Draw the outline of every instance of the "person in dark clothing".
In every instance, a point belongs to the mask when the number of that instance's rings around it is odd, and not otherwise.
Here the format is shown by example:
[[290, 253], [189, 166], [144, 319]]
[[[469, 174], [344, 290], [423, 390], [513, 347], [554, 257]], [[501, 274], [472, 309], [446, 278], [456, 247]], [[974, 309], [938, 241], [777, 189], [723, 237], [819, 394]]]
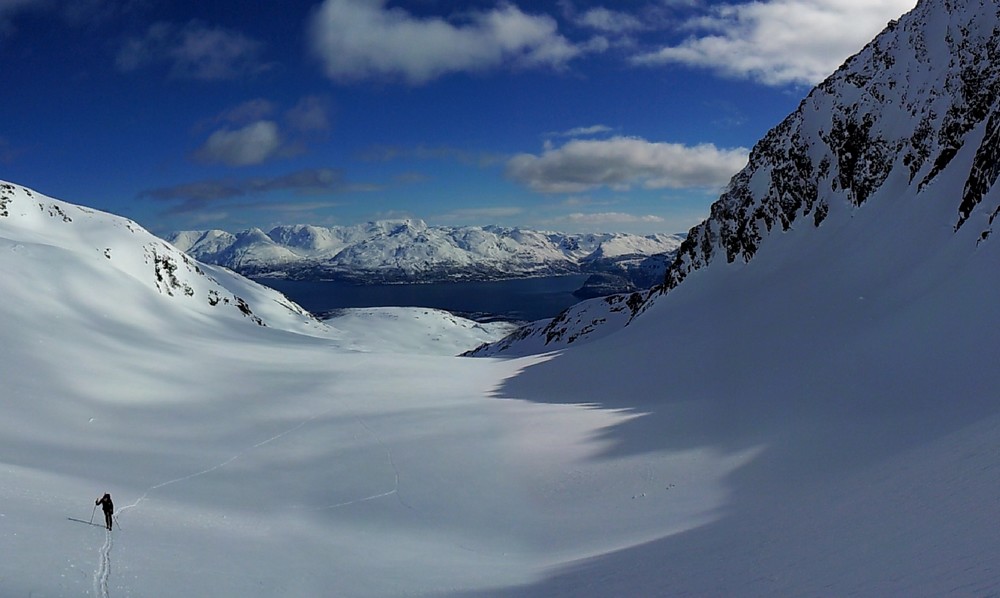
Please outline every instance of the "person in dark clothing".
[[95, 501], [95, 505], [101, 505], [105, 516], [107, 530], [112, 530], [112, 519], [114, 511], [114, 506], [111, 497], [109, 493], [105, 493], [103, 497]]

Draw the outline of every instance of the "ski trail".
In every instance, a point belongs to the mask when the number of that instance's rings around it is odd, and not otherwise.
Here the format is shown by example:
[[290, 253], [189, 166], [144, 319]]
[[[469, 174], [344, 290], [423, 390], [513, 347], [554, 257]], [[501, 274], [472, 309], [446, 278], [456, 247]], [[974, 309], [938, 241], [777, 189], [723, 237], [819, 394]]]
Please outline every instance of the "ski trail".
[[[356, 419], [363, 428], [370, 434], [386, 453], [387, 460], [393, 471], [394, 475], [394, 485], [393, 489], [380, 495], [370, 497], [363, 500], [373, 500], [384, 496], [395, 495], [400, 504], [408, 509], [413, 510], [413, 508], [403, 500], [399, 492], [399, 484], [400, 478], [399, 471], [395, 463], [391, 450], [371, 428], [366, 423], [362, 418], [356, 416]], [[362, 500], [358, 500], [357, 502], [362, 502]]]
[[[153, 485], [147, 488], [136, 501], [117, 510], [116, 521], [117, 516], [140, 505], [155, 490], [211, 473], [228, 465], [253, 450], [266, 445], [298, 430], [328, 412], [324, 412], [313, 416], [304, 420], [284, 431], [250, 446], [222, 462], [200, 471]], [[103, 598], [109, 598], [108, 587], [108, 582], [110, 575], [110, 553], [112, 546], [112, 533], [108, 529], [106, 541], [101, 550], [101, 558], [94, 575], [94, 595]]]
[[[149, 486], [136, 501], [117, 509], [118, 515], [137, 507], [156, 490], [208, 474], [223, 468], [250, 452], [280, 439], [299, 430], [319, 418], [330, 413], [332, 409], [314, 415], [271, 437], [256, 443], [221, 462], [205, 469], [183, 476]], [[405, 502], [399, 492], [400, 475], [391, 450], [361, 417], [355, 416], [356, 420], [385, 452], [386, 458], [394, 474], [393, 488], [385, 492], [341, 503], [319, 507], [310, 510], [328, 510], [366, 502], [389, 496], [395, 495], [401, 505], [412, 511], [413, 507]], [[112, 546], [112, 535], [109, 529], [105, 544], [101, 551], [101, 559], [94, 576], [94, 585], [95, 595], [104, 598], [109, 598], [108, 583], [110, 572], [110, 553]]]
[[241, 451], [222, 462], [203, 470], [153, 485], [147, 488], [135, 502], [117, 509], [119, 514], [136, 507], [148, 498], [149, 494], [158, 489], [211, 473], [225, 467], [253, 450], [266, 445], [298, 430], [326, 413], [317, 414], [278, 434], [255, 444]]
[[399, 492], [400, 480], [400, 476], [399, 471], [395, 463], [391, 450], [372, 429], [368, 426], [364, 420], [355, 415], [356, 420], [378, 444], [385, 451], [387, 460], [394, 473], [394, 483], [392, 489], [384, 492], [344, 502], [318, 507], [306, 508], [308, 507], [293, 507], [299, 510], [312, 511], [330, 510], [370, 501], [389, 496], [395, 495], [400, 504], [410, 510], [414, 510], [413, 507], [406, 503]]
[[100, 559], [98, 568], [95, 571], [93, 582], [94, 588], [94, 595], [103, 598], [109, 598], [109, 592], [108, 585], [111, 568], [111, 550], [113, 545], [112, 534], [112, 530], [106, 530], [106, 539], [104, 544], [100, 550]]

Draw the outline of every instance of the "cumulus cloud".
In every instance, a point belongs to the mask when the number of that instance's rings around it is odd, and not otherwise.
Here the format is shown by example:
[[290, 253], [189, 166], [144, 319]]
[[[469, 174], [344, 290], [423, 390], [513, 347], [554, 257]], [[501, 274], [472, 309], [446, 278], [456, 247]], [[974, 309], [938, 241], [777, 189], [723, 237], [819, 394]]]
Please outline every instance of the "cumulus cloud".
[[573, 140], [560, 147], [548, 147], [541, 155], [519, 154], [508, 161], [506, 170], [508, 177], [537, 191], [548, 193], [576, 193], [600, 187], [624, 190], [638, 185], [649, 189], [670, 188], [703, 188], [722, 187], [747, 161], [749, 151], [744, 148], [720, 149], [712, 144], [686, 145], [670, 143], [656, 143], [633, 137], [616, 137], [606, 140]]
[[298, 155], [307, 151], [309, 143], [325, 138], [330, 126], [326, 101], [318, 96], [305, 96], [277, 120], [271, 118], [278, 110], [277, 105], [267, 99], [257, 98], [241, 103], [197, 124], [194, 130], [201, 131], [209, 127], [223, 126], [212, 133], [194, 154], [195, 159], [207, 163], [219, 163], [237, 167], [260, 164], [274, 158]]
[[815, 84], [833, 72], [851, 55], [858, 51], [893, 19], [914, 7], [917, 0], [770, 0], [712, 6], [708, 12], [690, 21], [689, 27], [699, 32], [677, 45], [666, 47], [634, 57], [633, 62], [640, 65], [680, 64], [711, 69], [725, 76], [753, 79], [769, 85], [798, 84]]
[[483, 71], [507, 65], [560, 68], [583, 52], [606, 49], [606, 42], [596, 39], [583, 46], [574, 44], [558, 33], [556, 21], [547, 15], [528, 15], [511, 3], [502, 3], [492, 10], [466, 13], [461, 22], [436, 17], [419, 18], [400, 8], [385, 7], [386, 0], [326, 0], [313, 14], [310, 25], [311, 48], [321, 60], [329, 77], [335, 80], [350, 81], [372, 78], [401, 79], [411, 84], [420, 84], [450, 73]]
[[181, 27], [171, 23], [160, 22], [152, 24], [143, 36], [128, 39], [118, 52], [116, 63], [119, 69], [128, 72], [154, 64], [169, 63], [172, 76], [205, 80], [218, 80], [233, 79], [267, 70], [270, 66], [259, 61], [262, 44], [238, 32], [211, 26], [199, 21], [192, 21]]
[[275, 156], [283, 143], [278, 126], [274, 121], [261, 120], [237, 129], [222, 129], [211, 134], [205, 143], [195, 154], [196, 158], [207, 163], [221, 163], [233, 166], [245, 166], [259, 164]]

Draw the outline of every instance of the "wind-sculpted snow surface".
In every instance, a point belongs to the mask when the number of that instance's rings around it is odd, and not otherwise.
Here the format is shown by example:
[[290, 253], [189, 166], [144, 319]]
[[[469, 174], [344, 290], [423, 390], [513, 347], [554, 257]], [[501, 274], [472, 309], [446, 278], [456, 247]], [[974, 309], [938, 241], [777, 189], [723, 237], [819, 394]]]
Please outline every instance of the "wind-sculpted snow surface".
[[182, 231], [169, 236], [171, 242], [198, 259], [228, 267], [246, 275], [314, 279], [342, 279], [369, 283], [392, 282], [429, 282], [463, 280], [486, 280], [603, 271], [621, 273], [644, 283], [650, 275], [642, 270], [655, 266], [643, 262], [647, 257], [671, 254], [680, 244], [682, 236], [662, 234], [643, 236], [615, 233], [578, 235], [498, 227], [432, 227], [419, 220], [376, 221], [364, 225], [326, 228], [304, 225], [277, 227], [266, 233], [256, 228], [235, 235], [222, 231]]
[[[920, 2], [914, 10], [888, 26], [880, 35], [808, 95], [795, 112], [768, 133], [751, 151], [748, 165], [734, 177], [720, 199], [712, 205], [710, 217], [689, 232], [659, 287], [648, 293], [640, 313], [695, 272], [707, 267], [728, 268], [751, 261], [772, 239], [793, 230], [807, 231], [853, 218], [862, 220], [869, 202], [893, 202], [901, 220], [891, 227], [904, 226], [907, 211], [926, 202], [946, 204], [950, 211], [939, 223], [954, 230], [972, 226], [982, 241], [988, 239], [1000, 207], [995, 187], [1000, 171], [1000, 44], [1000, 6], [989, 0], [933, 0]], [[546, 351], [591, 338], [605, 308], [597, 302], [598, 311], [590, 317], [582, 313], [547, 330]], [[515, 352], [526, 353], [514, 343], [505, 343]], [[587, 332], [574, 324], [578, 320], [588, 327]], [[831, 264], [817, 263], [816, 269], [828, 268]], [[870, 233], [884, 238], [885, 230]], [[495, 353], [498, 347], [483, 349]]]

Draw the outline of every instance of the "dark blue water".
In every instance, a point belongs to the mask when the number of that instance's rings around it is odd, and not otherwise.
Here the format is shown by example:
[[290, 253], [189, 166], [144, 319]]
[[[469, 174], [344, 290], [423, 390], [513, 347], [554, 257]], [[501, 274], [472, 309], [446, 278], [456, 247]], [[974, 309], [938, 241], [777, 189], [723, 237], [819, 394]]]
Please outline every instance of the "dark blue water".
[[534, 320], [553, 317], [567, 307], [579, 301], [571, 294], [587, 280], [587, 275], [562, 276], [489, 282], [465, 282], [421, 284], [375, 285], [357, 285], [334, 281], [293, 281], [278, 279], [258, 279], [261, 283], [278, 290], [312, 313], [322, 313], [341, 308], [399, 306], [438, 308], [471, 316], [480, 319]]

